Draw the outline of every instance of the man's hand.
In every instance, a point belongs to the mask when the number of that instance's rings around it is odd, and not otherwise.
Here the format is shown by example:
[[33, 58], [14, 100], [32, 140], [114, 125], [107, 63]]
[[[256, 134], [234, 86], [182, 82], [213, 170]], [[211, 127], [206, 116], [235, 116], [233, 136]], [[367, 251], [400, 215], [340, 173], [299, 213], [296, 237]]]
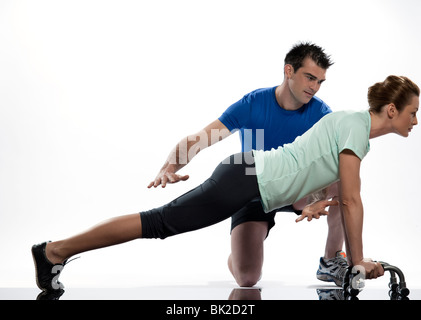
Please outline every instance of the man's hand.
[[218, 119], [217, 119], [196, 133], [183, 138], [171, 151], [165, 163], [156, 177], [148, 186], [148, 188], [155, 187], [161, 185], [164, 189], [168, 183], [176, 183], [180, 181], [186, 181], [190, 177], [187, 175], [180, 175], [175, 173], [185, 166], [202, 150], [222, 140], [231, 135], [231, 133], [225, 125]]
[[160, 185], [164, 188], [166, 187], [167, 183], [176, 183], [180, 181], [186, 181], [189, 177], [189, 175], [182, 175], [176, 174], [172, 167], [169, 165], [164, 168], [162, 168], [157, 176], [154, 181], [151, 182], [148, 186], [148, 188], [154, 187], [155, 188]]
[[339, 201], [322, 200], [310, 205], [307, 205], [303, 210], [301, 216], [294, 221], [299, 222], [307, 218], [308, 221], [311, 221], [313, 218], [318, 219], [323, 215], [327, 215], [329, 214], [327, 210], [326, 211], [326, 207], [339, 205]]

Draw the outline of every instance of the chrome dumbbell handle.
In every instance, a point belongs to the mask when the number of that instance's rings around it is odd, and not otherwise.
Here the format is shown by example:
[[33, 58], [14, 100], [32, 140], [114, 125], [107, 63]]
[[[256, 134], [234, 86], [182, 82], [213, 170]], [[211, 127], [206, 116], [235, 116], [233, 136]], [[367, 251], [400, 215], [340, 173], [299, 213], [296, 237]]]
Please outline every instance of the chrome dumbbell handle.
[[[389, 294], [391, 297], [395, 297], [407, 299], [406, 297], [409, 295], [410, 291], [406, 286], [405, 278], [403, 273], [400, 269], [385, 262], [379, 261], [385, 271], [388, 271], [390, 274], [390, 281], [389, 286], [390, 290]], [[351, 297], [356, 297], [362, 289], [364, 285], [360, 285], [361, 280], [363, 283], [363, 277], [360, 281], [359, 271], [349, 267], [344, 277], [343, 287], [345, 294]], [[399, 279], [399, 284], [397, 280], [396, 275], [398, 275]]]
[[[402, 271], [397, 267], [384, 262], [380, 262], [380, 263], [385, 271], [389, 271], [391, 276], [390, 279], [389, 287], [391, 291], [395, 292], [404, 297], [408, 296], [410, 292], [408, 288], [406, 287], [406, 283], [404, 275]], [[399, 284], [397, 283], [396, 274], [398, 275], [399, 279]]]

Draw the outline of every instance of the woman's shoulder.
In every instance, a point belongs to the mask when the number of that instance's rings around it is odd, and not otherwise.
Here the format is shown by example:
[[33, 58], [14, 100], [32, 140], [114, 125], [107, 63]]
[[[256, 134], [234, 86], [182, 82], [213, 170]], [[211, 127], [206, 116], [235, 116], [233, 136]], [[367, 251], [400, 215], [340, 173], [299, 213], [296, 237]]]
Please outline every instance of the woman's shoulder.
[[337, 111], [330, 113], [323, 117], [327, 119], [328, 120], [333, 120], [339, 123], [344, 124], [351, 124], [366, 123], [369, 119], [369, 114], [368, 110], [363, 111], [343, 110], [341, 111]]

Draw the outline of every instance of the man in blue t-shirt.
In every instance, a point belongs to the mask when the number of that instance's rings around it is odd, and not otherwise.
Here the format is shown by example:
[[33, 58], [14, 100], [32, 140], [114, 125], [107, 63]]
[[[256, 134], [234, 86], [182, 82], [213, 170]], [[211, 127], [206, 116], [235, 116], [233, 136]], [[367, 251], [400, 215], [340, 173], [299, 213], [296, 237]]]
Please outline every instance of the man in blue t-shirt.
[[[243, 152], [253, 150], [269, 150], [291, 142], [306, 131], [331, 110], [324, 102], [315, 96], [321, 85], [325, 80], [326, 71], [333, 63], [320, 47], [310, 43], [301, 43], [294, 46], [285, 57], [284, 80], [280, 86], [256, 90], [246, 95], [240, 100], [232, 105], [217, 119], [200, 131], [181, 140], [173, 149], [154, 181], [149, 184], [149, 188], [187, 180], [190, 176], [175, 174], [183, 167], [201, 150], [227, 137], [233, 133], [239, 131]], [[259, 201], [252, 201], [232, 216], [231, 237], [231, 254], [228, 260], [229, 269], [240, 286], [254, 286], [260, 278], [263, 264], [263, 244], [271, 229], [275, 224], [275, 212], [265, 213]], [[341, 287], [343, 276], [347, 267], [342, 250], [344, 239], [338, 206], [331, 206], [329, 210], [328, 223], [329, 230], [324, 257], [320, 258], [317, 278], [323, 281], [332, 281]], [[303, 209], [323, 213], [329, 202], [323, 199]], [[292, 211], [292, 206], [282, 211]]]

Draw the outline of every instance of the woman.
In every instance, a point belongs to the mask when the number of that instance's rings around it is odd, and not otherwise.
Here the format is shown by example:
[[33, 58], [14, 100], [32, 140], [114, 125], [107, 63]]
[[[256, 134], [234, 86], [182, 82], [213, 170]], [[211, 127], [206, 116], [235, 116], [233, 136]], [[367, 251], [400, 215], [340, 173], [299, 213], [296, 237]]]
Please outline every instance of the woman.
[[[173, 235], [206, 227], [230, 217], [237, 210], [253, 199], [260, 198], [266, 212], [295, 203], [310, 194], [340, 181], [340, 203], [342, 210], [348, 260], [350, 265], [360, 265], [366, 270], [366, 279], [377, 278], [385, 273], [380, 264], [364, 258], [362, 244], [363, 208], [360, 195], [360, 163], [369, 150], [369, 139], [390, 133], [396, 133], [406, 138], [417, 121], [416, 114], [418, 110], [420, 90], [417, 85], [405, 77], [390, 76], [384, 81], [376, 84], [369, 88], [368, 93], [369, 110], [360, 112], [336, 112], [325, 116], [308, 131], [292, 143], [270, 151], [255, 151], [231, 156], [222, 162], [215, 170], [210, 178], [196, 188], [160, 208], [135, 214], [118, 217], [104, 222], [83, 233], [64, 240], [39, 244], [31, 247], [36, 269], [36, 277], [39, 288], [43, 290], [59, 289], [63, 287], [58, 280], [58, 274], [71, 256], [83, 252], [117, 244], [140, 238], [165, 238]], [[317, 217], [322, 211], [310, 213], [309, 219]]]

